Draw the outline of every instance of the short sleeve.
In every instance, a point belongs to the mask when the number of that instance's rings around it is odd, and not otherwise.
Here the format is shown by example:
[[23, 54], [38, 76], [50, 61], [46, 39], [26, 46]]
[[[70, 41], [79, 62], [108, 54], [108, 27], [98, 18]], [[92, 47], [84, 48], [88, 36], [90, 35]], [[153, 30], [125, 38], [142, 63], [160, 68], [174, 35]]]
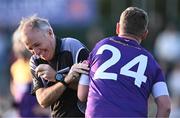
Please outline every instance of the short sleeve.
[[84, 85], [89, 85], [90, 82], [89, 77], [88, 75], [84, 74], [82, 74], [79, 81], [79, 84]]
[[62, 47], [63, 49], [71, 52], [73, 57], [73, 63], [77, 63], [84, 60], [88, 58], [89, 52], [87, 48], [86, 48], [84, 44], [82, 44], [79, 40], [72, 38], [63, 38], [62, 41]]
[[169, 94], [166, 83], [164, 82], [157, 82], [157, 83], [153, 85], [152, 94], [155, 98], [163, 95], [168, 95], [169, 97]]
[[154, 83], [152, 87], [152, 94], [155, 98], [163, 95], [169, 95], [168, 88], [167, 90], [167, 85], [165, 79], [165, 77], [159, 65], [159, 63], [158, 65], [156, 61], [154, 65], [156, 65], [155, 68], [156, 66], [156, 71], [154, 72], [156, 72], [154, 77], [155, 79], [154, 78]]

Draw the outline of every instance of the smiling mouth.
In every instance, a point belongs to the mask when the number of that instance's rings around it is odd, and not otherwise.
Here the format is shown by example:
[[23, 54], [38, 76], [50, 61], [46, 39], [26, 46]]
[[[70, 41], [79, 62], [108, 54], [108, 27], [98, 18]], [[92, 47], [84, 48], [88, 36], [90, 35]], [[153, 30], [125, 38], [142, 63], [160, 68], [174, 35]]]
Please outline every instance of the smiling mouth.
[[40, 55], [42, 56], [40, 57], [46, 57], [46, 54], [44, 53]]
[[44, 59], [48, 58], [47, 52], [43, 52], [39, 55]]

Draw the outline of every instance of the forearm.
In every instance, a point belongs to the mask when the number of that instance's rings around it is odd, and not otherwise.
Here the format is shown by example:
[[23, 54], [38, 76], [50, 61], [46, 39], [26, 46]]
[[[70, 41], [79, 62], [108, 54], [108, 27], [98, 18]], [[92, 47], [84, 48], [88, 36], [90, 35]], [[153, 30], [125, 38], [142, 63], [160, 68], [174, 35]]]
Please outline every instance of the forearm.
[[83, 85], [79, 84], [78, 86], [78, 90], [77, 94], [78, 98], [81, 102], [83, 102], [87, 101], [88, 92], [89, 90], [89, 86], [87, 85]]
[[168, 95], [163, 95], [165, 96], [160, 96], [156, 98], [155, 97], [155, 101], [157, 105], [157, 112], [156, 117], [162, 117], [160, 118], [164, 117], [163, 118], [169, 117], [171, 108], [171, 104], [170, 99]]
[[158, 110], [156, 116], [158, 118], [168, 118], [170, 114], [170, 109], [168, 109], [158, 108]]
[[65, 76], [64, 80], [68, 85], [68, 87], [74, 90], [77, 90], [78, 83], [79, 81], [79, 77], [77, 77], [72, 74], [67, 74], [69, 75]]
[[47, 88], [41, 88], [36, 91], [37, 101], [38, 99], [39, 104], [43, 107], [47, 107], [54, 103], [54, 102], [58, 100], [58, 98], [62, 95], [66, 88], [62, 83], [59, 82], [55, 84], [54, 85]]
[[89, 76], [85, 74], [81, 74], [81, 75], [78, 86], [78, 90], [77, 95], [80, 101], [83, 102], [87, 101], [87, 99], [89, 88], [89, 82], [90, 84]]

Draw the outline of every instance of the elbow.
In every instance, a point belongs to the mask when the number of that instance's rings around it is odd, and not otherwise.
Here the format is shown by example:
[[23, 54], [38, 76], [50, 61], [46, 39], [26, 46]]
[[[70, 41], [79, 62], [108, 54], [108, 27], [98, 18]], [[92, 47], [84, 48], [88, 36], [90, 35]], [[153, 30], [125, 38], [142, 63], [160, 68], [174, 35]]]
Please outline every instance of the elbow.
[[49, 106], [46, 101], [46, 100], [41, 99], [39, 100], [38, 101], [39, 105], [43, 108], [45, 108], [49, 107]]
[[159, 116], [168, 117], [169, 117], [171, 110], [171, 105], [170, 101], [166, 101], [166, 103], [159, 105], [158, 104], [158, 108]]
[[168, 114], [170, 114], [171, 110], [171, 103], [170, 98], [166, 103], [161, 106], [163, 107], [165, 112]]
[[161, 117], [169, 117], [171, 109], [171, 107], [169, 106], [161, 106], [161, 108], [158, 108], [158, 115], [156, 116]]
[[49, 105], [47, 99], [42, 96], [37, 96], [37, 100], [39, 104], [42, 108], [46, 108], [50, 106], [50, 103]]
[[170, 114], [171, 110], [171, 105], [169, 104], [170, 105], [165, 105], [164, 108], [166, 113], [169, 114]]
[[43, 101], [39, 101], [39, 105], [43, 108], [46, 108], [50, 106], [47, 104], [45, 104], [47, 103]]
[[43, 89], [38, 89], [36, 92], [36, 97], [39, 104], [42, 108], [46, 108], [50, 106], [49, 99], [49, 98], [45, 93], [44, 91], [43, 93]]

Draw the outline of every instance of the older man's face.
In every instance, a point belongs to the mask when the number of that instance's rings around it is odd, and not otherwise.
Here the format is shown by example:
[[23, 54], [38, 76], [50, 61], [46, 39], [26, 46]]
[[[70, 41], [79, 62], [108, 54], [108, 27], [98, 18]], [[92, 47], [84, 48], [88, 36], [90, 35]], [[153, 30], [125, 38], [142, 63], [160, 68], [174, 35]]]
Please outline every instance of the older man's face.
[[53, 43], [53, 39], [49, 36], [48, 32], [37, 30], [39, 29], [27, 29], [29, 28], [25, 29], [23, 33], [22, 34], [22, 40], [26, 47], [32, 54], [40, 56], [41, 58], [48, 61], [51, 60], [54, 54], [55, 49], [55, 45]]

